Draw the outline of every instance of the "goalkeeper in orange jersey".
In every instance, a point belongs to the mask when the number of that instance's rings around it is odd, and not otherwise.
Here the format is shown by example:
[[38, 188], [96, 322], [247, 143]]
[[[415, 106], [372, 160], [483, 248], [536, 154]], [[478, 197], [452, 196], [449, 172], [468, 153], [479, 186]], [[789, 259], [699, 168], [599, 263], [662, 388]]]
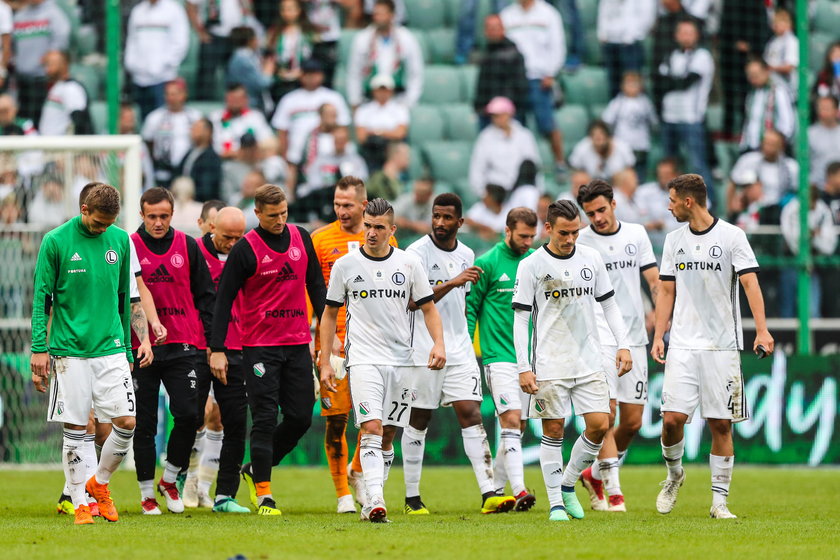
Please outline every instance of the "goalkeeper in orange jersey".
[[[321, 415], [326, 418], [325, 449], [338, 500], [337, 513], [356, 513], [349, 485], [353, 485], [357, 500], [363, 507], [366, 494], [358, 452], [358, 444], [351, 464], [347, 465], [348, 447], [345, 433], [349, 414], [352, 407], [348, 377], [336, 381], [337, 392], [322, 392], [321, 405]], [[313, 245], [323, 272], [325, 282], [329, 283], [331, 267], [341, 257], [364, 243], [363, 212], [368, 200], [364, 182], [359, 178], [347, 176], [339, 180], [335, 188], [334, 205], [337, 220], [314, 231], [312, 235]], [[346, 329], [346, 309], [342, 307], [338, 310], [336, 346], [332, 349], [335, 356], [343, 358]], [[315, 349], [320, 348], [319, 329], [316, 329]], [[396, 246], [396, 240], [392, 237], [389, 244]]]

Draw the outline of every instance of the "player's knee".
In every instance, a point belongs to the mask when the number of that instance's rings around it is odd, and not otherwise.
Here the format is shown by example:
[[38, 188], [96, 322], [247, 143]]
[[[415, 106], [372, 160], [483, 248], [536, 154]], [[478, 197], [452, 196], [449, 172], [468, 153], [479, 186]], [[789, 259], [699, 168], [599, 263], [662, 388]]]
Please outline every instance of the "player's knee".
[[638, 433], [642, 425], [642, 421], [641, 417], [632, 417], [630, 418], [622, 418], [621, 425], [622, 430], [632, 436]]
[[113, 419], [113, 425], [118, 428], [123, 429], [121, 430], [131, 431], [135, 430], [136, 425], [136, 421], [135, 417], [123, 417], [118, 419]]
[[312, 419], [311, 415], [295, 416], [290, 415], [284, 418], [283, 423], [289, 427], [290, 431], [296, 434], [300, 437], [311, 427]]
[[683, 419], [679, 416], [675, 414], [665, 413], [663, 417], [663, 431], [668, 432], [674, 432], [680, 430], [685, 423]]
[[731, 421], [727, 420], [716, 420], [708, 420], [707, 422], [709, 426], [711, 432], [713, 436], [728, 437], [731, 433]]

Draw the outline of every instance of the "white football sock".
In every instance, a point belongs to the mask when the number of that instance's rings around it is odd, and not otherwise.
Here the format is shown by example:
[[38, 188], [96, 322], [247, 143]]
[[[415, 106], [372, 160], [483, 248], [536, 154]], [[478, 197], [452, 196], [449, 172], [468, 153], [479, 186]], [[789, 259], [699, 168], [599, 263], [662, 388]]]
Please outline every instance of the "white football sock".
[[64, 428], [63, 433], [62, 462], [68, 494], [75, 508], [87, 504], [85, 493], [85, 473], [86, 467], [82, 452], [84, 442], [85, 430], [76, 430]]
[[540, 456], [540, 464], [547, 492], [547, 496], [549, 500], [549, 509], [558, 506], [564, 506], [561, 492], [561, 488], [563, 475], [563, 457], [562, 450], [563, 438], [555, 438], [543, 436], [541, 440], [539, 456]]
[[[512, 491], [514, 496], [518, 495], [526, 489], [524, 481], [524, 472], [521, 441], [522, 433], [517, 429], [503, 429], [501, 435], [500, 448], [504, 448], [504, 456], [505, 470], [510, 479]], [[498, 489], [498, 482], [496, 486]]]
[[500, 441], [497, 447], [497, 453], [494, 462], [494, 470], [493, 472], [494, 482], [497, 492], [503, 492], [507, 483], [508, 478], [505, 466], [505, 447], [501, 441]]
[[370, 434], [362, 434], [360, 442], [360, 459], [362, 467], [364, 479], [367, 490], [367, 503], [369, 504], [376, 499], [384, 499], [383, 493], [384, 477], [384, 462], [382, 448], [382, 436]]
[[198, 470], [205, 443], [206, 431], [204, 428], [196, 432], [196, 437], [191, 451], [188, 470], [187, 474], [187, 478], [193, 479], [198, 477]]
[[215, 480], [218, 473], [219, 467], [220, 455], [223, 442], [224, 431], [213, 431], [208, 429], [206, 431], [198, 469], [198, 489], [200, 493], [209, 494], [210, 487]]
[[420, 495], [420, 484], [424, 452], [425, 446], [426, 430], [421, 431], [414, 428], [409, 425], [404, 428], [401, 440], [401, 445], [403, 460], [405, 491], [406, 497], [415, 497]]
[[99, 462], [95, 475], [97, 483], [104, 484], [109, 483], [112, 475], [122, 462], [129, 451], [131, 446], [134, 430], [127, 430], [113, 426], [110, 434], [103, 444]]
[[601, 474], [603, 478], [605, 491], [609, 496], [620, 495], [622, 494], [620, 486], [619, 471], [619, 461], [617, 457], [612, 458], [608, 458], [595, 462], [594, 464], [599, 465]]
[[495, 485], [492, 477], [493, 471], [492, 458], [486, 433], [482, 424], [479, 424], [462, 429], [461, 431], [465, 453], [470, 461], [479, 487], [480, 492], [482, 495], [488, 492], [495, 492]]
[[81, 454], [85, 462], [85, 481], [89, 480], [96, 472], [98, 464], [95, 445], [95, 434], [91, 434], [85, 433], [84, 442], [81, 450]]
[[164, 471], [162, 477], [162, 481], [165, 483], [176, 483], [177, 477], [181, 470], [181, 468], [176, 466], [172, 464], [168, 461], [164, 461]]
[[592, 465], [591, 469], [592, 477], [595, 480], [601, 481], [603, 476], [601, 472], [600, 465], [599, 461], [596, 460]]
[[574, 445], [566, 468], [564, 473], [562, 485], [564, 490], [568, 492], [570, 487], [572, 492], [582, 471], [588, 466], [592, 465], [595, 461], [602, 446], [602, 443], [593, 443], [582, 433], [576, 441]]
[[390, 469], [393, 463], [395, 454], [393, 447], [389, 450], [383, 450], [382, 454], [383, 458], [383, 485], [388, 480]]
[[718, 456], [710, 454], [709, 461], [711, 472], [712, 505], [714, 506], [726, 504], [734, 466], [734, 456]]
[[143, 481], [138, 481], [139, 486], [141, 494], [141, 501], [151, 498], [154, 499], [154, 480], [145, 480]]
[[668, 472], [668, 480], [675, 480], [680, 477], [683, 470], [682, 465], [682, 459], [684, 451], [685, 440], [684, 439], [670, 447], [666, 446], [662, 443], [663, 458], [665, 459]]

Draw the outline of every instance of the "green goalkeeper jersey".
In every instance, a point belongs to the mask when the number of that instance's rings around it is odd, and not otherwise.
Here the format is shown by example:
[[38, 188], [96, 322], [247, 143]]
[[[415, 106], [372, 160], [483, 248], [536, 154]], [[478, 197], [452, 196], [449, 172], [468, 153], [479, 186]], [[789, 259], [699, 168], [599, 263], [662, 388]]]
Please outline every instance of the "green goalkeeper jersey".
[[[50, 355], [89, 358], [109, 355], [125, 352], [131, 362], [130, 333], [129, 329], [131, 276], [129, 238], [126, 232], [114, 226], [109, 227], [100, 235], [90, 233], [78, 216], [46, 234], [39, 250], [34, 281], [34, 297], [32, 319], [32, 352], [50, 352]], [[47, 341], [50, 300], [52, 312], [52, 320]]]
[[507, 362], [516, 363], [515, 351], [513, 341], [513, 318], [512, 299], [518, 264], [534, 250], [531, 249], [523, 255], [515, 254], [503, 240], [475, 261], [475, 265], [481, 268], [483, 272], [468, 294], [466, 312], [470, 337], [474, 337], [476, 321], [479, 325], [480, 348], [483, 363]]

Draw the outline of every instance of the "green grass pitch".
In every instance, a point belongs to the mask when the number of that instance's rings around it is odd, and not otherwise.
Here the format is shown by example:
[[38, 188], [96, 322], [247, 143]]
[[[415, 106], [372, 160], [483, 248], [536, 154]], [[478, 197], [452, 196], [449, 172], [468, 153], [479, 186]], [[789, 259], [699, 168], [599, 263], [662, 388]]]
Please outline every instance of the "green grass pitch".
[[[263, 518], [255, 515], [219, 515], [206, 510], [189, 510], [183, 515], [142, 516], [133, 472], [118, 472], [111, 486], [122, 519], [113, 525], [98, 518], [94, 526], [75, 527], [69, 517], [56, 515], [54, 505], [64, 481], [61, 471], [34, 472], [0, 471], [0, 550], [3, 558], [40, 559], [86, 558], [111, 559], [226, 559], [241, 553], [249, 559], [324, 558], [343, 560], [351, 557], [404, 559], [455, 558], [607, 558], [705, 559], [716, 558], [838, 558], [840, 470], [736, 467], [729, 505], [739, 520], [709, 520], [709, 469], [691, 465], [675, 511], [665, 517], [654, 512], [655, 499], [665, 467], [624, 467], [621, 476], [629, 512], [625, 514], [587, 511], [585, 520], [551, 524], [547, 519], [547, 503], [539, 469], [531, 467], [526, 472], [526, 482], [536, 490], [537, 504], [531, 512], [481, 516], [478, 512], [479, 498], [471, 470], [463, 467], [424, 469], [423, 496], [433, 515], [409, 518], [402, 513], [402, 470], [394, 468], [385, 490], [393, 523], [379, 526], [360, 522], [357, 515], [334, 513], [335, 501], [331, 480], [325, 468], [278, 468], [273, 473], [273, 489], [284, 516]], [[238, 501], [247, 504], [247, 490], [242, 486]], [[585, 490], [578, 486], [580, 502], [588, 504]]]

